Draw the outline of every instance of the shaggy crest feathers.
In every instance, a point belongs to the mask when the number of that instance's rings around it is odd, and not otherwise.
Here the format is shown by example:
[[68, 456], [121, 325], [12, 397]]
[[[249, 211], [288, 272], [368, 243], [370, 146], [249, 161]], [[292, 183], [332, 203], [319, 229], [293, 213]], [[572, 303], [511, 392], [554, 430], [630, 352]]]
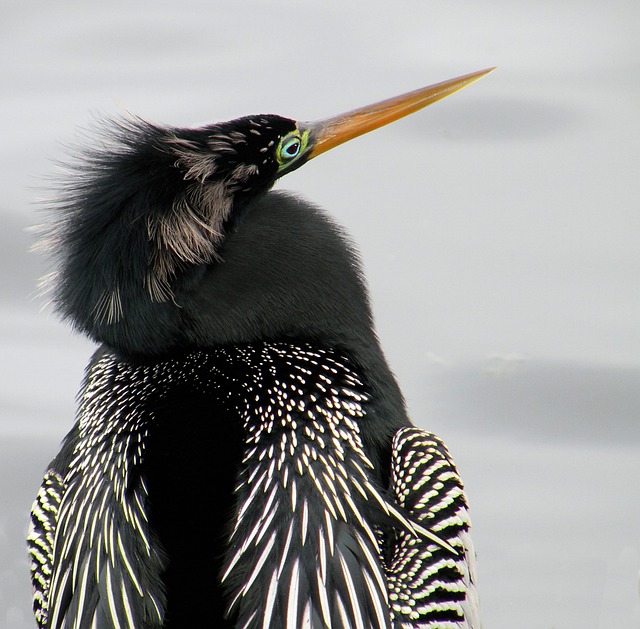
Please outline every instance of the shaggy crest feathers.
[[[43, 283], [59, 313], [81, 331], [99, 340], [109, 340], [107, 328], [119, 324], [119, 333], [126, 337], [133, 334], [132, 326], [167, 320], [175, 299], [175, 283], [184, 273], [219, 260], [218, 252], [232, 209], [273, 184], [277, 169], [276, 161], [246, 144], [245, 134], [237, 128], [250, 130], [255, 120], [251, 117], [196, 129], [185, 129], [159, 126], [134, 117], [103, 121], [89, 148], [75, 155], [66, 166], [65, 180], [59, 186], [50, 221], [39, 229], [43, 238], [38, 248], [52, 256], [55, 270]], [[270, 115], [272, 137], [280, 137], [290, 126], [290, 121]], [[265, 135], [263, 143], [274, 143]]]

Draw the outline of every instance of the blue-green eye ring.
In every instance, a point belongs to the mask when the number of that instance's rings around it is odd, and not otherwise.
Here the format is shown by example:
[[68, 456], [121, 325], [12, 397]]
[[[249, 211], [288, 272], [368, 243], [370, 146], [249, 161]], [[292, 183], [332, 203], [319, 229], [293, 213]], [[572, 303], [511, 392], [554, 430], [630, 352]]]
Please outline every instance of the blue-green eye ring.
[[281, 155], [285, 160], [294, 158], [300, 153], [301, 147], [301, 142], [300, 138], [296, 136], [293, 136], [286, 139], [281, 145]]
[[302, 155], [307, 145], [309, 134], [307, 130], [301, 133], [297, 130], [288, 134], [281, 140], [276, 153], [276, 157], [281, 170]]

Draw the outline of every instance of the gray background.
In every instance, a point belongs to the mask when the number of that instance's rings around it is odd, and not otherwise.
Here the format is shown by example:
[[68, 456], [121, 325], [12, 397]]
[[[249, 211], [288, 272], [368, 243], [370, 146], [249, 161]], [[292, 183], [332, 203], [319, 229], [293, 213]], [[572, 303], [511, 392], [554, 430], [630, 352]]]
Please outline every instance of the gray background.
[[499, 66], [493, 75], [433, 107], [327, 154], [281, 181], [278, 187], [298, 191], [330, 210], [358, 241], [369, 278], [379, 333], [417, 423], [438, 432], [450, 445], [465, 479], [472, 504], [486, 629], [639, 627], [640, 454], [640, 212], [640, 4], [637, 0], [540, 2], [473, 1], [265, 2], [4, 2], [0, 20], [1, 334], [0, 423], [0, 628], [31, 627], [29, 588], [23, 545], [28, 510], [42, 472], [73, 420], [75, 394], [92, 345], [68, 331], [33, 295], [44, 262], [27, 252], [31, 238], [23, 228], [38, 221], [37, 200], [46, 196], [53, 164], [97, 114], [130, 111], [157, 122], [193, 124], [266, 111], [312, 120], [487, 66]]

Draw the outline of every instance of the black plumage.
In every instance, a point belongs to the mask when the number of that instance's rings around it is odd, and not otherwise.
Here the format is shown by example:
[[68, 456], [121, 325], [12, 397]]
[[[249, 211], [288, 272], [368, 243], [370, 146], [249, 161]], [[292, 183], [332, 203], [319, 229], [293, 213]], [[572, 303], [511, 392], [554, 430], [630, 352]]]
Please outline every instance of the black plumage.
[[[365, 285], [354, 248], [342, 231], [323, 211], [297, 197], [269, 191], [275, 180], [336, 143], [372, 128], [352, 129], [365, 110], [319, 124], [300, 123], [273, 115], [254, 116], [195, 129], [168, 128], [133, 119], [113, 123], [77, 161], [45, 234], [57, 267], [51, 280], [53, 301], [61, 315], [100, 345], [89, 366], [79, 397], [78, 419], [47, 471], [33, 510], [29, 537], [36, 618], [40, 627], [419, 627], [477, 627], [474, 564], [463, 485], [441, 440], [411, 425], [401, 394], [376, 338]], [[449, 93], [480, 77], [479, 73], [450, 82]], [[440, 91], [421, 91], [432, 100], [447, 95]]]

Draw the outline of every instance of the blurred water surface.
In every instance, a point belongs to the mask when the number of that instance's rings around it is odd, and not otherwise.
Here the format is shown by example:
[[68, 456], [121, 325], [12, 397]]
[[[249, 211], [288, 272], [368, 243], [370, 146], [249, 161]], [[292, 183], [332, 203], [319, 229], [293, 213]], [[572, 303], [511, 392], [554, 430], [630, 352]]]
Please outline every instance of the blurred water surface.
[[341, 148], [285, 178], [278, 187], [298, 191], [330, 210], [347, 228], [361, 248], [383, 345], [405, 392], [415, 421], [445, 437], [461, 468], [472, 501], [485, 628], [492, 629], [570, 629], [639, 627], [638, 570], [640, 563], [640, 329], [640, 218], [639, 47], [640, 5], [632, 1], [596, 2], [537, 3], [331, 2], [113, 2], [102, 4], [68, 1], [4, 4], [0, 33], [0, 176], [1, 180], [0, 285], [0, 628], [33, 627], [24, 540], [29, 507], [45, 466], [73, 421], [74, 397], [92, 346], [60, 324], [34, 295], [37, 277], [47, 270], [41, 259], [27, 253], [31, 238], [23, 229], [43, 219], [36, 202], [47, 195], [53, 161], [64, 158], [63, 145], [79, 141], [75, 129], [90, 125], [96, 114], [130, 111], [156, 122], [191, 124], [261, 111], [312, 120], [493, 64], [499, 71], [449, 100]]

